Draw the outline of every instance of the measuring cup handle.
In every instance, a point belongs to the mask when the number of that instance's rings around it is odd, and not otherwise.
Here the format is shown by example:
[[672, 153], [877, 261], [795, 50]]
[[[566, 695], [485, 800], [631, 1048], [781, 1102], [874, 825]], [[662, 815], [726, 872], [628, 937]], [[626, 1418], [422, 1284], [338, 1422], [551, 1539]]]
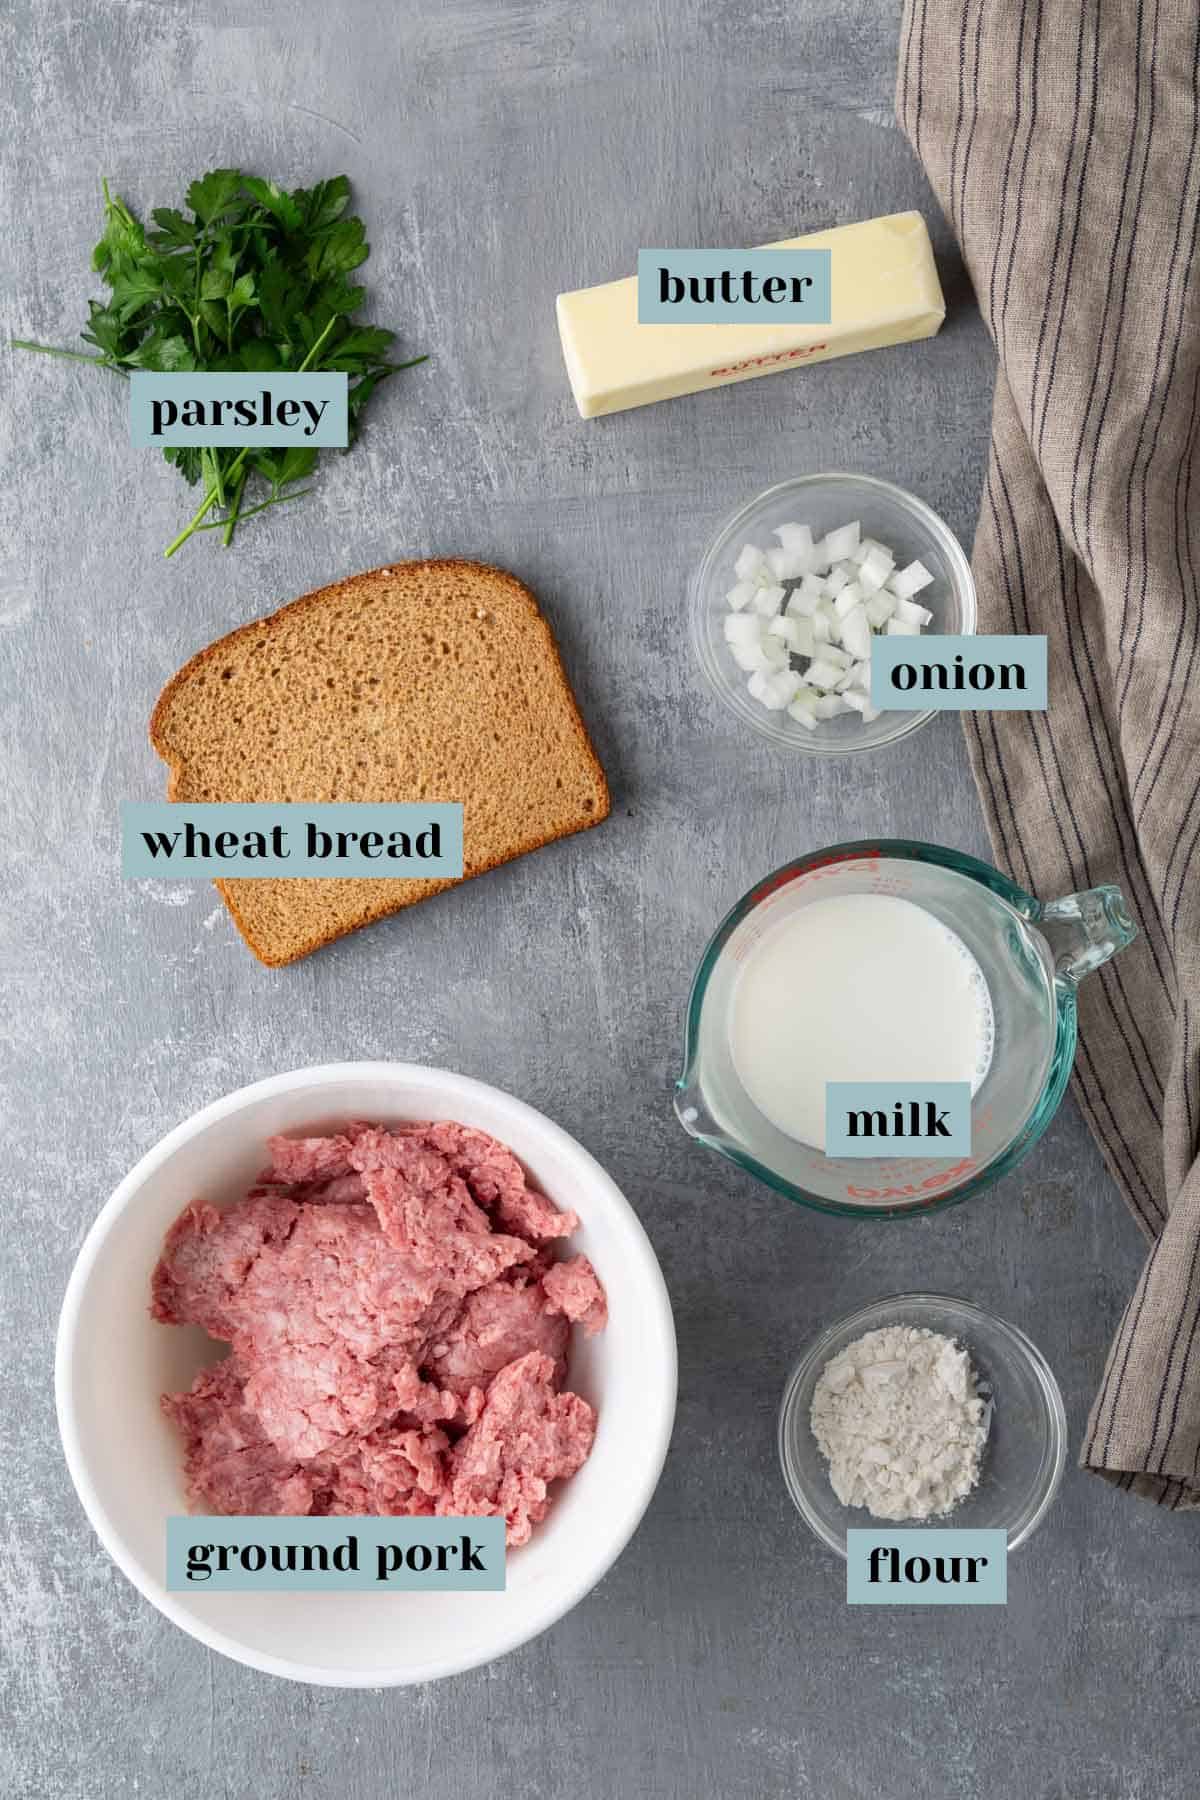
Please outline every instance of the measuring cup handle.
[[1135, 938], [1138, 929], [1131, 919], [1122, 893], [1116, 886], [1104, 885], [1051, 902], [1042, 909], [1039, 925], [1051, 948], [1057, 975], [1073, 985], [1106, 962]]

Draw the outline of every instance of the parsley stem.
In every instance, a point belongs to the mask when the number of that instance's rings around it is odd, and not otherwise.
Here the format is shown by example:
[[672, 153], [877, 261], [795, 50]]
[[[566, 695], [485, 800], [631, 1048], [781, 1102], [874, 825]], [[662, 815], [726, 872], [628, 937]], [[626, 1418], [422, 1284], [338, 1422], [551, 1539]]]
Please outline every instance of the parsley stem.
[[[173, 556], [199, 527], [219, 496], [215, 484], [207, 493], [204, 501], [192, 519], [164, 551], [164, 558], [168, 559]], [[302, 373], [309, 369], [337, 322], [338, 314], [333, 314], [296, 371]], [[246, 446], [239, 454], [228, 471], [230, 481], [240, 473], [248, 457], [250, 446]]]
[[[294, 492], [277, 494], [237, 514], [235, 523], [239, 523], [275, 506], [298, 500], [313, 492], [315, 488], [311, 486]], [[210, 531], [229, 528], [230, 520], [209, 520], [198, 526], [197, 531]]]
[[51, 346], [28, 340], [12, 339], [9, 346], [39, 353], [109, 367], [119, 367], [105, 355], [96, 356], [67, 349]]
[[334, 314], [330, 318], [326, 325], [299, 366], [297, 373], [302, 373], [307, 371], [321, 349], [337, 321], [338, 315]]
[[220, 462], [220, 451], [214, 448], [206, 448], [201, 451], [202, 471], [208, 471], [216, 494], [217, 504], [224, 506], [226, 497]]
[[[201, 506], [188, 524], [167, 547], [164, 553], [164, 558], [171, 558], [200, 526], [206, 515], [218, 498], [216, 485], [209, 489]], [[246, 446], [235, 459], [228, 472], [230, 479], [240, 474], [249, 454], [250, 446]]]
[[230, 545], [239, 519], [243, 492], [247, 477], [247, 471], [243, 470], [237, 481], [233, 492], [228, 516], [225, 522], [221, 545], [227, 549]]

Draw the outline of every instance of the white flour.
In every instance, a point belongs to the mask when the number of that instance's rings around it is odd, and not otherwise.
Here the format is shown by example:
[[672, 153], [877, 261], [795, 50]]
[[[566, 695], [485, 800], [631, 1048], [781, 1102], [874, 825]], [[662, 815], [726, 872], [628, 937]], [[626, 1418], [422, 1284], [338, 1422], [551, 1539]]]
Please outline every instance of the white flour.
[[847, 1506], [865, 1507], [874, 1517], [891, 1520], [923, 1519], [948, 1512], [976, 1486], [986, 1434], [985, 1409], [967, 1353], [951, 1339], [923, 1328], [898, 1325], [867, 1332], [830, 1360], [817, 1380], [810, 1419], [818, 1446], [829, 1463], [830, 1480], [837, 1497]]

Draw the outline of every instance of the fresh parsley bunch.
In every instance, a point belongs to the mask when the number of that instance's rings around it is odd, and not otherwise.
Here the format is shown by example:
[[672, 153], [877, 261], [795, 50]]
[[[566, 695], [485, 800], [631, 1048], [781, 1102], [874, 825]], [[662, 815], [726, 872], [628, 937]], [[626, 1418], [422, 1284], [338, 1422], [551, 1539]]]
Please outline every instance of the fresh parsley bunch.
[[[426, 359], [387, 360], [395, 332], [351, 323], [366, 294], [350, 277], [370, 255], [361, 218], [346, 215], [350, 191], [345, 175], [291, 192], [233, 169], [217, 169], [192, 182], [185, 199], [190, 215], [174, 209], [154, 209], [155, 230], [147, 231], [122, 199], [104, 190], [105, 228], [91, 260], [110, 290], [107, 302], [92, 300], [83, 336], [100, 354], [84, 353], [15, 339], [16, 346], [120, 371], [345, 371], [349, 377], [348, 402], [351, 442], [368, 398], [383, 379]], [[170, 448], [162, 452], [190, 483], [204, 485], [204, 503], [164, 552], [169, 558], [197, 531], [219, 529], [228, 546], [240, 521], [311, 491], [295, 486], [313, 473], [320, 452], [315, 447]], [[266, 485], [267, 496], [247, 506], [253, 475]]]

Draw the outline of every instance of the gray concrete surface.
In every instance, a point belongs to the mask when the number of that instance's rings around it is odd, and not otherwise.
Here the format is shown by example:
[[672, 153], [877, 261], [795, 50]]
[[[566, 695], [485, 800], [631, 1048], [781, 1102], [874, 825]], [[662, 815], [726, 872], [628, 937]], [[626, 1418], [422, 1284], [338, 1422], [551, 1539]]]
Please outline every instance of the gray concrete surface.
[[[186, 496], [163, 464], [128, 447], [122, 389], [107, 377], [5, 351], [0, 543], [4, 726], [5, 1304], [0, 1789], [11, 1800], [510, 1800], [800, 1800], [941, 1800], [1021, 1794], [1031, 1800], [1171, 1800], [1194, 1791], [1200, 1600], [1195, 1519], [1164, 1516], [1072, 1470], [1041, 1535], [1014, 1560], [1007, 1610], [848, 1610], [841, 1569], [794, 1516], [774, 1466], [774, 1417], [787, 1367], [816, 1327], [865, 1298], [922, 1284], [970, 1295], [1028, 1327], [1062, 1380], [1075, 1447], [1141, 1245], [1072, 1105], [1018, 1176], [968, 1208], [916, 1224], [849, 1224], [796, 1212], [686, 1141], [668, 1109], [688, 977], [713, 922], [756, 876], [805, 848], [864, 833], [908, 833], [983, 852], [982, 824], [954, 719], [865, 764], [791, 762], [743, 734], [702, 689], [683, 637], [683, 585], [717, 518], [771, 481], [814, 466], [851, 466], [895, 477], [929, 499], [969, 542], [985, 454], [992, 356], [942, 225], [934, 222], [952, 313], [938, 340], [585, 425], [574, 416], [553, 327], [556, 290], [628, 272], [641, 243], [752, 243], [792, 230], [933, 203], [890, 113], [898, 20], [879, 0], [477, 3], [275, 0], [243, 13], [214, 1], [11, 0], [0, 19], [4, 330], [68, 341], [84, 315], [102, 172], [140, 208], [172, 203], [203, 167], [232, 162], [292, 183], [346, 169], [375, 245], [368, 272], [379, 310], [433, 360], [388, 391], [358, 452], [321, 473], [319, 494], [293, 514], [255, 523], [226, 557], [207, 539], [162, 562]], [[544, 1638], [488, 1669], [420, 1691], [352, 1694], [285, 1685], [210, 1655], [159, 1617], [111, 1566], [86, 1525], [60, 1457], [51, 1397], [52, 1336], [66, 1275], [89, 1222], [120, 1175], [168, 1128], [219, 1093], [278, 1069], [354, 1055], [425, 1059], [499, 1081], [564, 1123], [613, 1171], [646, 1222], [673, 1294], [682, 1359], [678, 1426], [663, 1482], [640, 1533], [600, 1588]], [[553, 619], [617, 797], [612, 821], [275, 975], [252, 962], [207, 887], [121, 883], [117, 803], [162, 791], [144, 722], [164, 678], [210, 637], [317, 583], [375, 563], [428, 552], [495, 559], [531, 582]]]

